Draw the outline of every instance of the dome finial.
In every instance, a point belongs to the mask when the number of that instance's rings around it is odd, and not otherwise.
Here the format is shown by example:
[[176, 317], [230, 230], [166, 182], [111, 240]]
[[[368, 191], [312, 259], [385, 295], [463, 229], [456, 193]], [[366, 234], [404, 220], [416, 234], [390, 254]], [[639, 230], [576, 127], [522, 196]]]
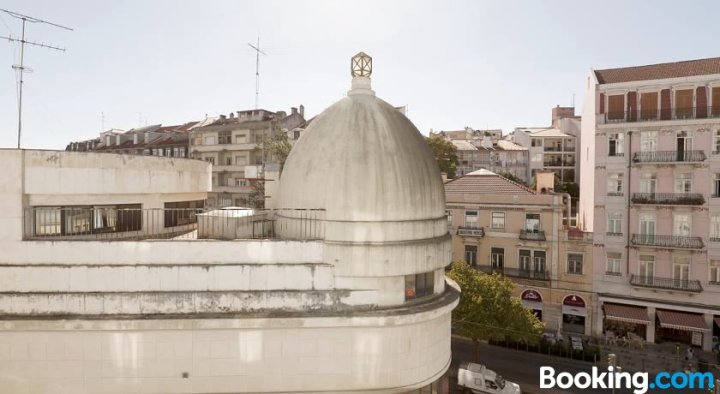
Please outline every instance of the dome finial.
[[372, 73], [372, 58], [368, 55], [361, 51], [351, 58], [351, 75], [354, 77], [370, 77]]

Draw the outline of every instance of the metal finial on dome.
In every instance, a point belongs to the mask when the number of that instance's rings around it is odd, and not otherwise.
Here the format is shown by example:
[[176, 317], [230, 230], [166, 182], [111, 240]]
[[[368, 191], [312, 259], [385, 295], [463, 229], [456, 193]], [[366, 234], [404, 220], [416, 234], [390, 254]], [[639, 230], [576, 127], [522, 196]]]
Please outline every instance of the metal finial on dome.
[[369, 77], [372, 73], [372, 58], [364, 52], [360, 52], [351, 58], [351, 75], [354, 77]]

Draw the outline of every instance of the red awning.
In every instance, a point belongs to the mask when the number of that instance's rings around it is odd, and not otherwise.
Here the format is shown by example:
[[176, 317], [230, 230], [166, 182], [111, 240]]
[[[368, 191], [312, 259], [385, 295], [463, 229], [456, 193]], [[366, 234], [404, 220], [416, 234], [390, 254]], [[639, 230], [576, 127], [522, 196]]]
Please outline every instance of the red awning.
[[648, 325], [650, 322], [647, 311], [645, 307], [641, 307], [625, 305], [611, 304], [606, 304], [603, 305], [606, 320], [607, 319], [636, 324]]
[[710, 331], [708, 328], [702, 315], [688, 313], [675, 311], [657, 310], [657, 316], [660, 322], [660, 326], [664, 328], [668, 328], [694, 332], [705, 332]]

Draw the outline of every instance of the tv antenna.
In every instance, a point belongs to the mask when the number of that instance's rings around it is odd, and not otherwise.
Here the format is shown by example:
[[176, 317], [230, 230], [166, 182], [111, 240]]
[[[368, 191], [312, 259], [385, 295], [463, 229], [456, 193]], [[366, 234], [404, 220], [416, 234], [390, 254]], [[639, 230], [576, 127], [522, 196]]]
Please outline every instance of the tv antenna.
[[18, 75], [18, 133], [17, 148], [20, 149], [21, 145], [22, 115], [23, 74], [32, 72], [32, 69], [24, 65], [24, 50], [25, 44], [27, 44], [43, 48], [65, 52], [65, 48], [62, 48], [51, 45], [25, 40], [26, 22], [33, 23], [40, 23], [67, 30], [72, 31], [74, 30], [71, 28], [40, 19], [4, 9], [0, 9], [0, 11], [4, 12], [14, 18], [22, 20], [22, 31], [20, 39], [9, 36], [0, 36], [0, 38], [6, 39], [10, 42], [19, 42], [21, 47], [20, 54], [20, 64], [11, 66]]
[[260, 49], [260, 40], [258, 35], [257, 44], [255, 45], [248, 43], [248, 44], [256, 53], [256, 78], [255, 101], [255, 109], [258, 109], [259, 91], [260, 76], [259, 71], [259, 64], [260, 54], [268, 55]]

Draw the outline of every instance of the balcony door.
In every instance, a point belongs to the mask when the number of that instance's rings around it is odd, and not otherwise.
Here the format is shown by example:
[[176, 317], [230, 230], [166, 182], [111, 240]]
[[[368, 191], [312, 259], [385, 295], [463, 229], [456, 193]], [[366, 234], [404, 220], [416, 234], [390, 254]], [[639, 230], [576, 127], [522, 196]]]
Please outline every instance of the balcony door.
[[677, 161], [683, 161], [687, 160], [688, 153], [692, 148], [692, 137], [685, 131], [679, 131], [676, 137], [676, 147]]
[[675, 257], [673, 260], [673, 281], [675, 287], [687, 287], [688, 282], [689, 278], [689, 270], [690, 266], [688, 257], [683, 256], [681, 257]]
[[491, 248], [491, 265], [494, 272], [503, 272], [504, 264], [504, 248]]
[[691, 218], [690, 214], [675, 214], [673, 217], [673, 235], [676, 236], [688, 237], [691, 236]]
[[639, 232], [644, 243], [652, 243], [652, 239], [655, 235], [656, 225], [656, 219], [654, 214], [640, 214], [639, 219]]
[[654, 274], [654, 256], [650, 255], [641, 255], [639, 260], [639, 269], [638, 274], [642, 283], [651, 284], [653, 280]]
[[656, 191], [656, 178], [655, 174], [647, 173], [641, 174], [640, 185], [640, 193], [654, 195]]
[[540, 231], [540, 214], [531, 213], [527, 213], [529, 214], [526, 214], [526, 219], [525, 230], [528, 232], [536, 233]]

